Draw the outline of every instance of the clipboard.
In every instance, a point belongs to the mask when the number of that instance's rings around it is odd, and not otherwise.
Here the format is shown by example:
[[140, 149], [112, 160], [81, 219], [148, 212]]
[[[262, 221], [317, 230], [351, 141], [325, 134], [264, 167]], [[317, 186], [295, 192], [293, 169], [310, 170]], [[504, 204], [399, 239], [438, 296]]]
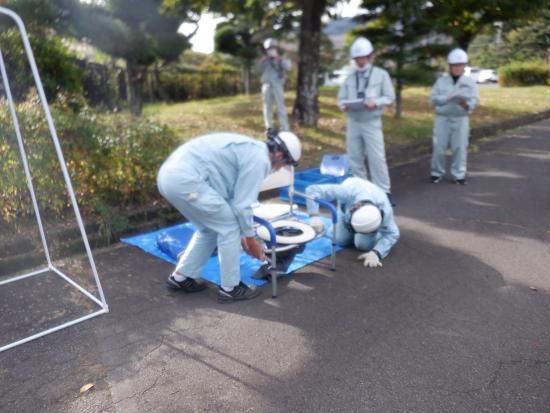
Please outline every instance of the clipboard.
[[351, 111], [363, 111], [365, 110], [364, 103], [364, 99], [352, 99], [350, 100], [343, 100], [340, 102], [342, 105], [346, 105], [349, 109]]
[[460, 93], [456, 93], [447, 97], [447, 102], [451, 102], [456, 103], [462, 100], [468, 100], [472, 97], [471, 96], [464, 94]]
[[453, 90], [447, 97], [447, 102], [455, 102], [455, 103], [462, 100], [466, 100], [466, 101], [472, 98], [473, 93], [471, 89], [468, 85], [464, 84], [460, 84], [457, 89]]

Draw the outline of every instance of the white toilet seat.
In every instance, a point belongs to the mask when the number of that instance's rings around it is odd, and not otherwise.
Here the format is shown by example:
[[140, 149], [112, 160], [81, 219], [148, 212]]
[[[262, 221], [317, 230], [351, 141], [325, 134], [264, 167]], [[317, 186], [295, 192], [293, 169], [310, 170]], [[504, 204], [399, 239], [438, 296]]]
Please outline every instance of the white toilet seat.
[[[276, 244], [301, 244], [306, 243], [312, 240], [316, 237], [316, 232], [309, 224], [294, 220], [282, 220], [271, 223], [271, 224], [275, 230], [287, 227], [288, 228], [299, 231], [299, 233], [295, 235], [276, 235]], [[268, 229], [263, 226], [257, 227], [257, 233], [260, 238], [265, 241], [270, 241], [270, 235]]]

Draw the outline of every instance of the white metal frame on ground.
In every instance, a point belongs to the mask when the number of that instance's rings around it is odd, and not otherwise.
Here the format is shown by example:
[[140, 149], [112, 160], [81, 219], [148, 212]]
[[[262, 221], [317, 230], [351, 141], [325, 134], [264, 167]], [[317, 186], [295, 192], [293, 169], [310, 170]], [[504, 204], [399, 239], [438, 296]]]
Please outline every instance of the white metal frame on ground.
[[12, 11], [0, 6], [0, 14], [5, 15], [13, 19], [19, 30], [40, 99], [64, 178], [67, 189], [76, 218], [99, 295], [99, 298], [80, 285], [54, 266], [51, 258], [34, 188], [15, 107], [6, 71], [4, 59], [0, 48], [0, 68], [3, 84], [17, 139], [22, 162], [38, 226], [47, 264], [44, 268], [24, 274], [12, 277], [0, 282], [0, 286], [27, 278], [50, 272], [55, 273], [72, 286], [77, 289], [101, 308], [84, 316], [48, 329], [0, 347], [0, 352], [4, 351], [19, 345], [108, 312], [108, 308], [101, 285], [78, 206], [54, 124], [48, 105], [24, 24], [20, 17]]

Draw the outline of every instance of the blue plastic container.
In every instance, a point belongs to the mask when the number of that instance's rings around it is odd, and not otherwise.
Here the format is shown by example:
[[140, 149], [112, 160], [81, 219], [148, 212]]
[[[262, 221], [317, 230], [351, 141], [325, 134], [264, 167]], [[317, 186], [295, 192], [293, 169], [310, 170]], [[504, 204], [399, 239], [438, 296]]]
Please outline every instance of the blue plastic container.
[[[322, 174], [319, 168], [313, 168], [297, 172], [294, 174], [294, 185], [295, 191], [304, 192], [308, 186], [315, 184], [337, 184], [342, 182], [351, 175], [347, 174], [343, 176], [335, 176]], [[280, 189], [280, 198], [284, 200], [288, 200], [288, 187], [284, 187]], [[307, 203], [303, 197], [294, 196], [293, 202], [304, 206]]]

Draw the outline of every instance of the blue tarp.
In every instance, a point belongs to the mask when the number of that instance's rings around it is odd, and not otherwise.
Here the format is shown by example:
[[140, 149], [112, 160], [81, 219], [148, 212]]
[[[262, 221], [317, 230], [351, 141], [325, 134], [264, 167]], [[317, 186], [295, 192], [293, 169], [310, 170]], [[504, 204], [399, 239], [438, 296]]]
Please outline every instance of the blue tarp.
[[[136, 246], [149, 253], [175, 265], [177, 254], [185, 248], [196, 230], [191, 223], [184, 223], [141, 235], [120, 239], [125, 243]], [[325, 236], [308, 243], [302, 253], [297, 254], [287, 271], [287, 274], [326, 257], [331, 255], [331, 240]], [[266, 281], [250, 278], [259, 269], [262, 263], [243, 252], [240, 257], [241, 267], [241, 280], [246, 284], [263, 285]], [[216, 284], [220, 284], [218, 257], [214, 255], [208, 261], [203, 272], [203, 278]], [[329, 219], [323, 218], [326, 228], [331, 228], [331, 223]], [[308, 215], [301, 214], [306, 220]], [[338, 250], [343, 249], [338, 246]]]

